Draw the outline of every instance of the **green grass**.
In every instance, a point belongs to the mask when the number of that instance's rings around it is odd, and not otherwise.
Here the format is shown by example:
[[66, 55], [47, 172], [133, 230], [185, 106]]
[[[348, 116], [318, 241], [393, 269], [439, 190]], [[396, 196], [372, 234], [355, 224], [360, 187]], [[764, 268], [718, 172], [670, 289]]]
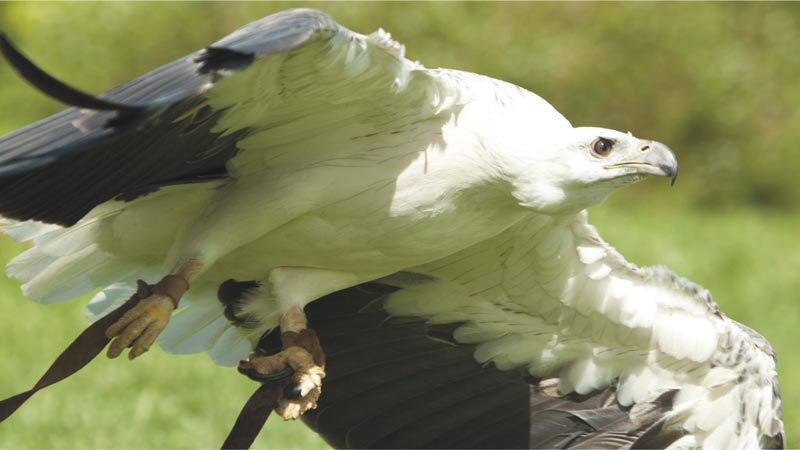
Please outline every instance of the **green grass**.
[[[624, 192], [590, 213], [590, 221], [599, 227], [601, 234], [632, 261], [641, 265], [664, 264], [710, 289], [725, 313], [763, 333], [777, 349], [789, 444], [798, 442], [800, 396], [793, 386], [800, 382], [800, 358], [792, 351], [796, 341], [796, 322], [800, 314], [800, 280], [795, 273], [800, 264], [800, 241], [796, 238], [800, 214], [780, 214], [752, 209], [702, 210], [658, 204], [671, 196], [665, 192], [656, 192], [650, 204], [633, 201]], [[256, 386], [232, 369], [216, 367], [205, 355], [173, 356], [156, 349], [137, 361], [97, 359], [81, 373], [36, 395], [1, 427], [0, 448], [213, 448], [223, 441], [240, 408]], [[0, 319], [0, 374], [0, 396], [6, 396], [28, 388], [64, 346], [85, 327], [80, 310], [82, 301], [50, 306], [37, 305], [21, 297], [17, 282], [3, 278], [0, 282], [4, 313]], [[263, 448], [319, 448], [326, 445], [299, 423], [285, 423], [273, 417], [254, 445]], [[0, 258], [7, 260], [23, 248], [6, 240], [0, 243]]]

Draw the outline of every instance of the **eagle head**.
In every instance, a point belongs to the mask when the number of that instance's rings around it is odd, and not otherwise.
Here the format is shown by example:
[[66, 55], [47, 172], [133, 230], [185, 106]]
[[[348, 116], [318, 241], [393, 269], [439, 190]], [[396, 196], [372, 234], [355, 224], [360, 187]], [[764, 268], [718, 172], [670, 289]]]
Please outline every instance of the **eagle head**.
[[511, 178], [512, 192], [521, 205], [549, 215], [570, 214], [600, 203], [612, 192], [618, 188], [632, 184], [652, 175], [670, 177], [674, 184], [678, 169], [676, 157], [667, 146], [659, 142], [637, 138], [631, 134], [603, 128], [585, 127], [569, 128], [550, 133], [545, 139], [535, 139], [523, 151], [515, 152], [518, 162]]

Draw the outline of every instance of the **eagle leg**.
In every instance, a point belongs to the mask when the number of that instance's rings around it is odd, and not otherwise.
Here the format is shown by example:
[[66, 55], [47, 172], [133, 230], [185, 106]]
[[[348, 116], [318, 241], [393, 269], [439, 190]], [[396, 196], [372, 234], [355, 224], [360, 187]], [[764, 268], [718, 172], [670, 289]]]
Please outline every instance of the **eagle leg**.
[[300, 307], [292, 307], [281, 316], [281, 331], [282, 351], [276, 354], [267, 356], [254, 354], [246, 361], [242, 361], [239, 366], [239, 371], [253, 379], [261, 381], [269, 380], [271, 376], [276, 377], [288, 369], [292, 370], [291, 381], [286, 387], [276, 410], [286, 420], [296, 419], [308, 410], [316, 408], [317, 401], [321, 393], [322, 380], [325, 376], [325, 356], [316, 333], [308, 328], [305, 314]]
[[150, 287], [140, 280], [139, 294], [142, 299], [106, 330], [106, 337], [112, 340], [107, 352], [108, 358], [117, 358], [126, 348], [131, 347], [128, 357], [132, 360], [148, 351], [150, 347], [167, 325], [173, 312], [184, 293], [189, 289], [189, 278], [200, 270], [200, 262], [196, 259], [189, 259], [179, 264], [172, 274], [166, 276], [154, 286]]

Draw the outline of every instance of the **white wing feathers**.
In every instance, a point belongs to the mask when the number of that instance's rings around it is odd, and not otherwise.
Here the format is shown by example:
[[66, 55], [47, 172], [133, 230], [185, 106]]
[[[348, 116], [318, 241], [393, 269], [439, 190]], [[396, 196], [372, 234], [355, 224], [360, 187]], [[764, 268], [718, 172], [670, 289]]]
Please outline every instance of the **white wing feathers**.
[[457, 90], [448, 85], [447, 81], [433, 76], [421, 66], [404, 58], [404, 47], [391, 40], [388, 33], [381, 31], [365, 36], [344, 30], [335, 34], [324, 34], [295, 49], [258, 60], [246, 73], [219, 81], [207, 94], [210, 104], [217, 110], [224, 109], [225, 113], [217, 125], [217, 129], [231, 132], [243, 128], [253, 128], [253, 132], [238, 143], [240, 152], [227, 168], [236, 177], [259, 171], [292, 167], [299, 161], [319, 160], [322, 153], [327, 159], [355, 157], [353, 139], [360, 136], [369, 137], [390, 131], [403, 130], [405, 126], [428, 118], [457, 99]]
[[708, 448], [728, 448], [738, 437], [745, 447], [758, 447], [760, 436], [776, 436], [777, 382], [774, 358], [763, 339], [721, 314], [706, 290], [660, 267], [641, 269], [625, 261], [617, 251], [602, 241], [583, 213], [571, 218], [530, 217], [493, 239], [416, 270], [432, 277], [434, 281], [408, 286], [388, 299], [387, 308], [394, 315], [423, 316], [436, 323], [464, 322], [455, 332], [456, 340], [477, 345], [474, 357], [480, 362], [493, 363], [502, 370], [525, 366], [531, 375], [541, 378], [559, 378], [559, 392], [584, 394], [615, 385], [619, 402], [625, 406], [655, 400], [662, 392], [678, 389], [670, 422], [685, 429], [696, 443], [706, 442]]
[[[312, 161], [323, 165], [327, 159], [343, 161], [345, 153], [351, 157], [347, 165], [375, 165], [374, 160], [397, 158], [396, 148], [377, 148], [366, 138], [360, 147], [356, 139], [401, 130], [403, 141], [413, 140], [419, 128], [411, 125], [432, 115], [458, 98], [458, 88], [424, 70], [421, 66], [404, 58], [404, 47], [392, 40], [383, 30], [366, 37], [335, 25], [314, 23], [322, 14], [299, 11], [283, 15], [291, 21], [293, 13], [310, 31], [304, 34], [282, 24], [279, 32], [290, 36], [284, 41], [256, 22], [211, 46], [225, 46], [231, 41], [234, 51], [253, 51], [257, 58], [247, 69], [228, 72], [202, 93], [214, 110], [225, 110], [214, 131], [226, 134], [246, 128], [251, 130], [237, 145], [239, 152], [226, 166], [230, 175], [235, 178]], [[155, 280], [170, 266], [165, 254], [218, 183], [168, 186], [131, 202], [109, 201], [99, 206], [70, 228], [31, 222], [0, 222], [0, 230], [18, 241], [33, 241], [34, 247], [15, 258], [7, 267], [9, 275], [22, 281], [24, 294], [36, 302], [49, 303], [64, 301], [101, 289], [87, 305], [87, 317], [94, 321], [125, 301], [134, 292], [136, 279]], [[240, 331], [224, 321], [222, 305], [216, 299], [216, 287], [226, 279], [212, 269], [201, 279], [196, 280], [159, 341], [165, 350], [178, 353], [209, 351], [216, 362], [232, 366], [249, 353], [251, 344]], [[151, 217], [160, 217], [157, 224], [147, 223]], [[259, 45], [269, 47], [263, 53]]]

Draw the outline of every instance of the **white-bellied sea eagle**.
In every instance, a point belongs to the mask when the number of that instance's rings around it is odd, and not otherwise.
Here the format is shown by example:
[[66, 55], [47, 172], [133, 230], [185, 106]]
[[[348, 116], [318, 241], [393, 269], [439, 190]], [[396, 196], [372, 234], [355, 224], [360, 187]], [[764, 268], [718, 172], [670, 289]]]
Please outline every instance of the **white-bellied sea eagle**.
[[[104, 315], [134, 294], [137, 279], [159, 281], [157, 290], [108, 329], [110, 358], [130, 347], [129, 358], [143, 354], [157, 338], [165, 350], [177, 353], [208, 352], [218, 364], [236, 365], [273, 329], [306, 333], [305, 305], [326, 297], [310, 324], [320, 323], [321, 344], [339, 346], [328, 354], [329, 379], [313, 345], [288, 345], [271, 355], [253, 354], [239, 369], [256, 377], [293, 368], [296, 398], [283, 401], [283, 417], [314, 416], [314, 426], [338, 446], [466, 446], [740, 448], [784, 446], [774, 353], [763, 337], [721, 314], [707, 290], [662, 268], [636, 268], [605, 242], [587, 222], [586, 208], [600, 203], [613, 191], [652, 175], [676, 178], [678, 161], [666, 145], [610, 129], [574, 126], [542, 98], [515, 85], [471, 73], [428, 68], [404, 58], [404, 48], [382, 30], [366, 36], [344, 29], [324, 13], [297, 8], [249, 24], [209, 46], [97, 97], [74, 90], [39, 70], [3, 38], [0, 47], [13, 66], [37, 88], [73, 107], [0, 138], [0, 209], [6, 234], [34, 245], [8, 265], [8, 273], [22, 282], [25, 295], [40, 303], [60, 302], [100, 289], [86, 308], [92, 320]], [[487, 410], [495, 417], [524, 417], [526, 441], [465, 437]], [[532, 390], [521, 397], [503, 389], [506, 375], [523, 372]], [[320, 396], [322, 386], [362, 374], [360, 382]], [[361, 292], [379, 292], [379, 301], [352, 305]], [[332, 376], [337, 358], [350, 368]], [[424, 346], [405, 334], [427, 333]], [[417, 434], [397, 432], [408, 423], [417, 425]], [[407, 406], [405, 401], [421, 390], [429, 393]], [[475, 375], [477, 369], [492, 370], [491, 379]]]

